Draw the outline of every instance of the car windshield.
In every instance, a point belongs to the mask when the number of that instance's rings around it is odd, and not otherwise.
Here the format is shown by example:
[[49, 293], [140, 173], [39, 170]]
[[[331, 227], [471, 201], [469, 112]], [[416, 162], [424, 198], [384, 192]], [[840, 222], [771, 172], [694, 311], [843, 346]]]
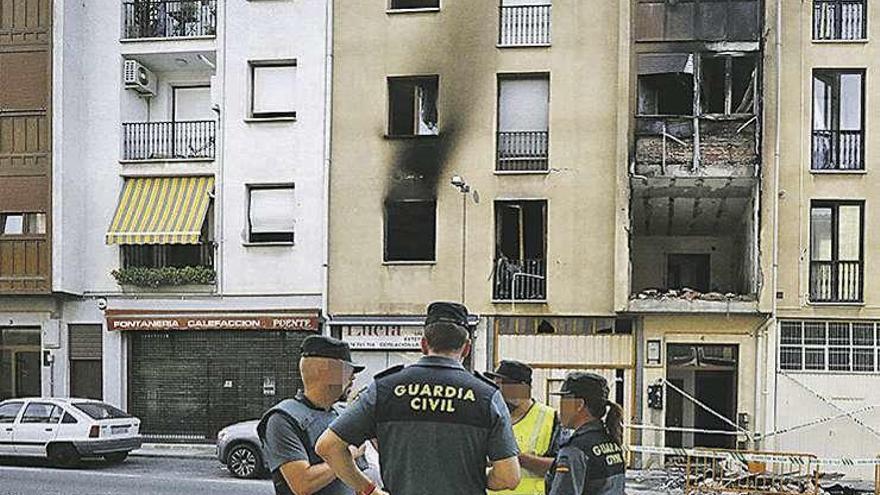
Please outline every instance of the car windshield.
[[73, 406], [94, 419], [106, 419], [129, 418], [131, 416], [123, 411], [104, 403], [81, 402], [79, 403], [74, 403]]

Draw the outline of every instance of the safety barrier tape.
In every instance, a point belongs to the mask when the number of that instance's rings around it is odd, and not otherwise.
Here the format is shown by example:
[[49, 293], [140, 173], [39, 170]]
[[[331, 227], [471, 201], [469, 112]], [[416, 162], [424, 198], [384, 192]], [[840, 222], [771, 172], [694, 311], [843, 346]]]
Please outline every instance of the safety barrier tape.
[[692, 428], [680, 427], [662, 426], [646, 424], [626, 423], [624, 427], [633, 429], [637, 429], [655, 431], [665, 431], [689, 433], [698, 433], [711, 435], [740, 436], [745, 436], [745, 433], [728, 430], [713, 430]]
[[880, 438], [880, 432], [865, 423], [853, 415], [857, 412], [862, 412], [861, 410], [848, 413], [841, 407], [826, 397], [822, 395], [815, 390], [798, 380], [789, 374], [781, 371], [780, 374], [805, 390], [824, 403], [828, 405], [840, 413], [844, 413], [840, 417], [846, 416], [855, 423], [863, 428], [878, 438]]
[[871, 411], [880, 408], [880, 405], [871, 405], [857, 409], [848, 411], [844, 411], [837, 415], [822, 417], [806, 423], [778, 430], [764, 434], [757, 433], [756, 438], [758, 439], [765, 439], [770, 437], [777, 436], [816, 426], [846, 417], [852, 418], [853, 415]]
[[629, 446], [628, 450], [635, 453], [702, 457], [722, 459], [732, 459], [744, 462], [748, 461], [774, 463], [789, 463], [801, 465], [809, 464], [847, 466], [875, 466], [880, 465], [880, 458], [818, 458], [811, 455], [745, 453], [722, 451], [646, 446]]

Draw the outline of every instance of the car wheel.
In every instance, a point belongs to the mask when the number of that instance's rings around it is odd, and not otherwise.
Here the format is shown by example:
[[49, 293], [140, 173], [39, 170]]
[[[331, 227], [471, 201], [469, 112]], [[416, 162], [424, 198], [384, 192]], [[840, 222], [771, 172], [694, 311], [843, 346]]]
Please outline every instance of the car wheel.
[[262, 467], [262, 460], [260, 454], [254, 446], [247, 444], [239, 444], [232, 447], [227, 456], [227, 468], [233, 475], [239, 478], [250, 479], [256, 478], [260, 475]]
[[80, 458], [79, 454], [73, 446], [69, 444], [60, 444], [50, 446], [48, 450], [48, 459], [54, 464], [59, 467], [66, 468], [75, 467], [80, 462]]
[[130, 452], [116, 452], [114, 453], [107, 454], [103, 456], [105, 460], [109, 463], [120, 463], [124, 461], [128, 456]]

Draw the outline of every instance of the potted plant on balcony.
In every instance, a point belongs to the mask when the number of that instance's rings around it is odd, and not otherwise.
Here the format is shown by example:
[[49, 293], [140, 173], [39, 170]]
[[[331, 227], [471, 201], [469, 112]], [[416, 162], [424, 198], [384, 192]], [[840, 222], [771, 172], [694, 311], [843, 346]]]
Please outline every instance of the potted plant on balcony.
[[216, 279], [216, 273], [213, 268], [202, 266], [188, 266], [184, 267], [130, 267], [113, 270], [111, 274], [124, 291], [175, 291], [198, 292], [204, 291], [206, 286], [212, 289]]

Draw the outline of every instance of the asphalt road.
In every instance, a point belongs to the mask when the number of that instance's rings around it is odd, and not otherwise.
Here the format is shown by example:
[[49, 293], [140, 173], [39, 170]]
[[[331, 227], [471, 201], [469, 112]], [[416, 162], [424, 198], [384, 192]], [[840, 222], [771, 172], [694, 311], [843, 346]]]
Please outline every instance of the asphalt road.
[[121, 464], [109, 465], [99, 461], [87, 462], [75, 469], [60, 469], [52, 467], [45, 462], [0, 458], [0, 495], [175, 495], [205, 494], [218, 495], [274, 495], [271, 482], [266, 480], [241, 480], [233, 478], [215, 459], [151, 457], [131, 457]]

